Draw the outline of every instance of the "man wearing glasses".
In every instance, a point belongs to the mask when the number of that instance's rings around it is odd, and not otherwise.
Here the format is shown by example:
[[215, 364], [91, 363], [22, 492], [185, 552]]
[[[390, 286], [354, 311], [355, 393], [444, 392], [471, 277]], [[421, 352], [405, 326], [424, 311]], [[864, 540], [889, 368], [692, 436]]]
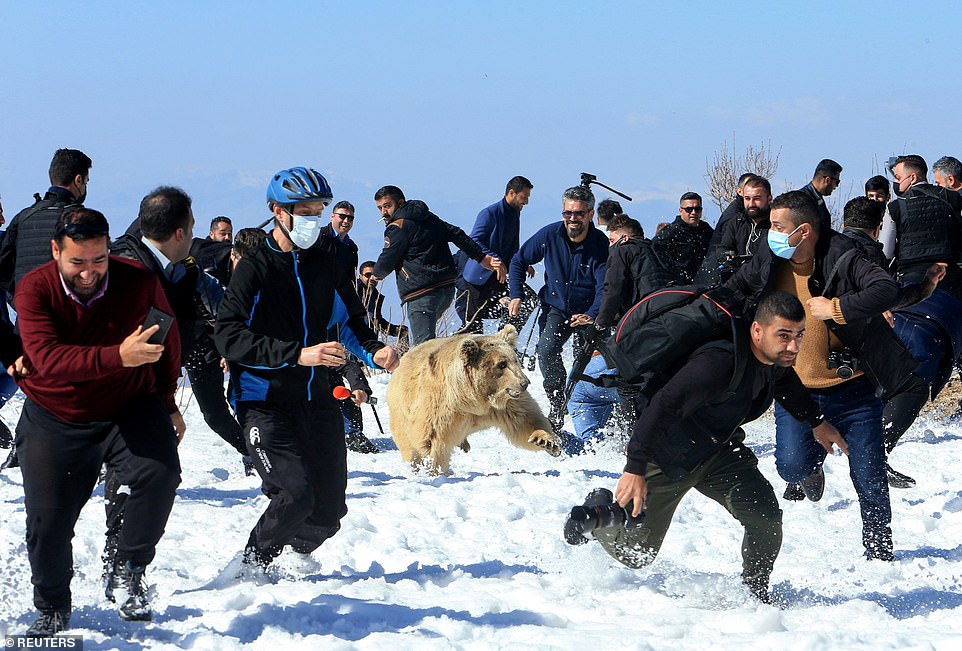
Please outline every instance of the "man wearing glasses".
[[354, 273], [358, 265], [358, 248], [355, 242], [348, 235], [354, 224], [355, 212], [354, 206], [349, 201], [339, 201], [332, 209], [330, 224], [321, 230], [321, 241], [335, 256], [339, 264], [351, 269], [351, 273]]
[[538, 324], [540, 336], [537, 348], [537, 356], [544, 380], [544, 388], [551, 405], [549, 419], [556, 430], [561, 430], [566, 412], [564, 390], [567, 373], [562, 360], [562, 346], [575, 333], [574, 354], [575, 359], [586, 342], [574, 329], [592, 324], [600, 309], [609, 243], [607, 237], [593, 225], [594, 197], [589, 189], [577, 185], [563, 192], [562, 222], [546, 225], [523, 244], [511, 261], [509, 275], [509, 316], [517, 316], [522, 309], [523, 283], [528, 267], [542, 261], [545, 267], [545, 283], [539, 294], [541, 309]]
[[671, 261], [675, 270], [689, 284], [693, 282], [710, 245], [714, 229], [702, 220], [703, 208], [701, 196], [694, 192], [685, 192], [680, 199], [679, 216], [652, 239], [652, 246], [662, 260]]
[[832, 159], [823, 159], [817, 165], [811, 182], [800, 189], [805, 192], [816, 202], [822, 223], [822, 229], [831, 228], [831, 214], [823, 198], [831, 195], [841, 182], [840, 177], [843, 167]]

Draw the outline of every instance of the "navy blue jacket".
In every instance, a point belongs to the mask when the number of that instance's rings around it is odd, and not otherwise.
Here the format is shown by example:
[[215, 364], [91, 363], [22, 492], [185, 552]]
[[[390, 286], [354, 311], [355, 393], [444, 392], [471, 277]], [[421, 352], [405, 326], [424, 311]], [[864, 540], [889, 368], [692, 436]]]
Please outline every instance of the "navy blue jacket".
[[339, 266], [331, 253], [316, 245], [308, 249], [284, 253], [270, 234], [265, 242], [244, 256], [236, 268], [219, 310], [214, 337], [218, 349], [230, 364], [231, 376], [235, 378], [233, 399], [237, 402], [258, 401], [287, 404], [317, 399], [332, 401], [330, 371], [324, 366], [308, 367], [297, 364], [302, 349], [328, 340], [328, 333], [338, 332], [340, 341], [355, 355], [370, 366], [375, 366], [372, 355], [383, 346], [366, 322], [366, 312], [355, 291], [349, 270]]
[[[478, 215], [470, 237], [484, 249], [485, 253], [499, 258], [506, 267], [519, 249], [520, 241], [520, 211], [508, 205], [502, 198], [500, 201], [485, 208]], [[494, 272], [484, 268], [476, 260], [468, 260], [464, 268], [463, 278], [472, 285], [483, 286]]]
[[563, 222], [559, 221], [542, 228], [524, 243], [512, 259], [509, 274], [509, 298], [523, 298], [523, 286], [527, 267], [544, 260], [545, 270], [545, 284], [538, 294], [543, 304], [557, 309], [568, 315], [585, 314], [594, 317], [598, 315], [601, 304], [609, 245], [608, 238], [590, 223], [587, 238], [573, 247], [567, 236]]

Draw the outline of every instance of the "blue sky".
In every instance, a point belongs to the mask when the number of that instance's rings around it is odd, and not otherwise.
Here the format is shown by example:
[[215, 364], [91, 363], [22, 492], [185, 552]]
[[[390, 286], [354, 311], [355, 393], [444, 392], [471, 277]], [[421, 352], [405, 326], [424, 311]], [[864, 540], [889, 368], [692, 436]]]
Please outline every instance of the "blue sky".
[[[781, 153], [775, 191], [807, 183], [817, 161], [828, 156], [844, 165], [841, 195], [854, 195], [892, 153], [921, 153], [930, 163], [944, 154], [962, 155], [954, 116], [962, 105], [958, 78], [960, 6], [875, 2], [869, 15], [864, 3], [612, 2], [62, 2], [24, 3], [0, 0], [0, 193], [8, 219], [47, 186], [46, 169], [57, 147], [79, 147], [94, 159], [87, 205], [104, 211], [118, 234], [135, 215], [141, 197], [159, 184], [178, 184], [193, 196], [199, 236], [215, 214], [228, 214], [238, 226], [251, 226], [268, 217], [264, 197], [267, 181], [275, 170], [301, 164], [317, 168], [331, 181], [337, 199], [350, 199], [359, 209], [355, 234], [363, 258], [377, 257], [383, 232], [371, 197], [378, 186], [398, 184], [410, 198], [422, 198], [440, 216], [469, 230], [478, 211], [500, 197], [508, 177], [523, 173], [536, 187], [524, 214], [523, 237], [560, 215], [560, 193], [585, 171], [636, 198], [623, 207], [651, 232], [656, 223], [677, 213], [677, 196], [690, 189], [706, 195], [705, 162], [724, 145], [769, 144]], [[713, 224], [719, 213], [711, 206], [705, 216]]]

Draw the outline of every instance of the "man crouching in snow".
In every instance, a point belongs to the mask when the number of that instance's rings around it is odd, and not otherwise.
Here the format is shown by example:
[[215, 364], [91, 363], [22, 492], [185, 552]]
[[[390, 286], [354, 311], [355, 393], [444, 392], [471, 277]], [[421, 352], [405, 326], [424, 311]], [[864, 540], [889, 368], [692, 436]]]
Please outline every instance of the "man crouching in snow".
[[[767, 603], [770, 575], [782, 541], [782, 515], [772, 487], [757, 468], [757, 458], [743, 443], [744, 433], [739, 426], [760, 417], [775, 399], [800, 420], [812, 425], [817, 440], [830, 452], [834, 443], [846, 452], [845, 444], [833, 426], [821, 420], [816, 403], [809, 397], [793, 368], [805, 326], [804, 308], [795, 297], [783, 292], [774, 292], [761, 299], [748, 333], [740, 330], [740, 342], [714, 341], [695, 348], [677, 372], [656, 392], [636, 420], [627, 451], [627, 462], [614, 494], [618, 507], [611, 504], [612, 492], [600, 488], [591, 493], [584, 506], [574, 509], [565, 530], [567, 536], [579, 512], [588, 516], [579, 531], [594, 530], [594, 536], [612, 557], [631, 568], [639, 568], [652, 562], [659, 551], [674, 512], [684, 495], [693, 488], [722, 505], [744, 526], [742, 580], [757, 598]], [[626, 526], [591, 527], [595, 515], [623, 507], [628, 514]], [[574, 544], [588, 541], [577, 535], [567, 540]]]

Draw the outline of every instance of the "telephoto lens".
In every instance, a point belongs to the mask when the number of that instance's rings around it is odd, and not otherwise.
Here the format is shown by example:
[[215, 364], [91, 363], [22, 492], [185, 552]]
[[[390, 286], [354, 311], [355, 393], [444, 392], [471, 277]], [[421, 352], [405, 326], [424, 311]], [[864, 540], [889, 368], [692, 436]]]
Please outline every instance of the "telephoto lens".
[[610, 490], [600, 488], [593, 491], [587, 496], [584, 505], [573, 507], [564, 525], [564, 536], [567, 543], [573, 545], [579, 545], [587, 543], [588, 539], [584, 534], [600, 529], [615, 526], [621, 526], [627, 531], [644, 525], [645, 517], [644, 510], [636, 517], [630, 516], [634, 504], [629, 501], [627, 508], [623, 508], [616, 503]]

